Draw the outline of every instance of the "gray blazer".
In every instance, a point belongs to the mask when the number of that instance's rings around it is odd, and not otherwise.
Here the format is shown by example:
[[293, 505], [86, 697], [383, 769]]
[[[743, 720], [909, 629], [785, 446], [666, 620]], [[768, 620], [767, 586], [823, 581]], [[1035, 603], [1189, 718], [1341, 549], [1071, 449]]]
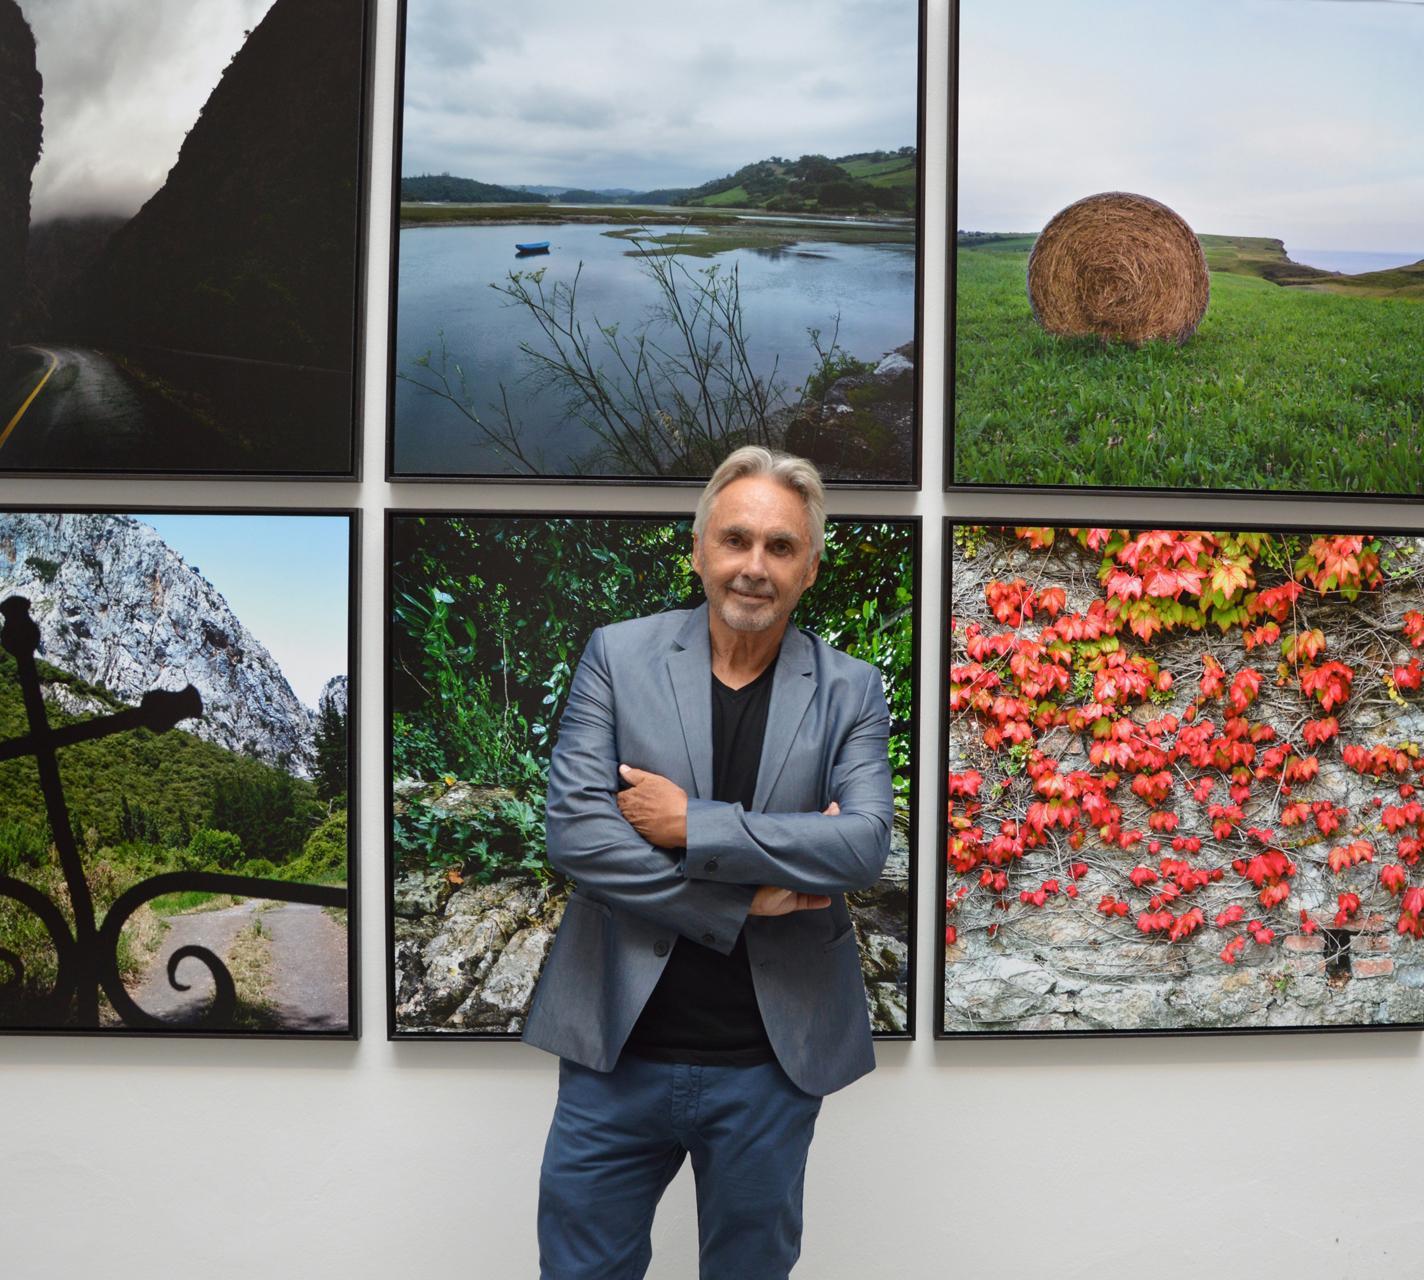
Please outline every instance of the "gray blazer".
[[[547, 834], [550, 863], [577, 882], [531, 1005], [523, 1040], [596, 1070], [610, 1071], [681, 934], [727, 955], [744, 929], [759, 1008], [777, 1059], [795, 1085], [816, 1096], [839, 1089], [875, 1066], [859, 953], [843, 893], [875, 884], [888, 854], [893, 806], [887, 747], [889, 720], [879, 671], [790, 626], [778, 658], [753, 808], [712, 800], [711, 647], [705, 606], [618, 623], [595, 631], [580, 661], [560, 724], [548, 782]], [[687, 850], [656, 848], [636, 834], [616, 805], [620, 762], [668, 776], [688, 792]], [[831, 907], [775, 917], [747, 916], [756, 887], [765, 884], [831, 896]], [[837, 817], [821, 813], [834, 799], [841, 808]]]

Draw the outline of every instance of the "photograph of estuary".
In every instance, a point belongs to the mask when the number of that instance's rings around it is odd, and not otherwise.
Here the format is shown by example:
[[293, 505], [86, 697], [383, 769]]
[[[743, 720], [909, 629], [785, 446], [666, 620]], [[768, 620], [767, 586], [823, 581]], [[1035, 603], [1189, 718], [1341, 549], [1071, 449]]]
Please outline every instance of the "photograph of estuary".
[[558, 0], [541, 0], [517, 22], [492, 1], [407, 0], [393, 307], [390, 468], [392, 476], [514, 476], [697, 479], [739, 443], [764, 443], [813, 457], [830, 481], [897, 485], [917, 480], [918, 103], [920, 7], [911, 0], [783, 4], [767, 12], [748, 3], [692, 4], [675, 30], [651, 0], [630, 0], [611, 15]]

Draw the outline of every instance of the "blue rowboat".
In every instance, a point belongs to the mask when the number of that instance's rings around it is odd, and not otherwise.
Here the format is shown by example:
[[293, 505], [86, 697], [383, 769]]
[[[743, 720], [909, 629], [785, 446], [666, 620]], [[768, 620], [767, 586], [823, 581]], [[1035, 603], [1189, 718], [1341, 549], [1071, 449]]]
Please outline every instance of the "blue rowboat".
[[550, 241], [540, 241], [538, 242], [516, 243], [516, 250], [520, 256], [548, 253], [550, 248]]

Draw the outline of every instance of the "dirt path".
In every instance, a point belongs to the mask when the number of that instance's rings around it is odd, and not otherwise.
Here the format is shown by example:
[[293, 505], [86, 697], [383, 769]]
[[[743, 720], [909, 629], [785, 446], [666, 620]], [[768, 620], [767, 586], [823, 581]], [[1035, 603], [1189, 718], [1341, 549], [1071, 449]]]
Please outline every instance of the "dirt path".
[[273, 908], [262, 915], [263, 929], [271, 933], [272, 979], [266, 994], [273, 1001], [275, 1017], [283, 1028], [316, 1031], [346, 1030], [348, 1025], [348, 932], [319, 906], [293, 903]]
[[176, 991], [167, 980], [168, 957], [181, 946], [201, 945], [225, 960], [238, 934], [258, 919], [268, 940], [270, 962], [264, 995], [271, 1005], [270, 1016], [274, 1029], [294, 1031], [329, 1031], [347, 1028], [347, 931], [316, 905], [283, 904], [260, 910], [263, 901], [252, 899], [227, 908], [170, 916], [161, 946], [132, 995], [141, 1008], [171, 1024], [182, 1024], [196, 1018], [211, 1000], [214, 985], [205, 965], [192, 957], [181, 962], [176, 975], [179, 981], [190, 984], [188, 991]]

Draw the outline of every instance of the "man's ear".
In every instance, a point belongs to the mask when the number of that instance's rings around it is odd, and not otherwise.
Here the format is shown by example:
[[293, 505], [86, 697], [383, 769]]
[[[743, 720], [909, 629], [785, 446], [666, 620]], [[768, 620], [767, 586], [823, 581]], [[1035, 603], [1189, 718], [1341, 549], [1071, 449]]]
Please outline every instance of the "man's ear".
[[810, 560], [808, 571], [802, 587], [803, 591], [812, 586], [817, 579], [820, 565], [820, 557], [813, 555]]
[[691, 564], [694, 572], [700, 577], [702, 573], [700, 543], [699, 535], [693, 533], [692, 539]]

